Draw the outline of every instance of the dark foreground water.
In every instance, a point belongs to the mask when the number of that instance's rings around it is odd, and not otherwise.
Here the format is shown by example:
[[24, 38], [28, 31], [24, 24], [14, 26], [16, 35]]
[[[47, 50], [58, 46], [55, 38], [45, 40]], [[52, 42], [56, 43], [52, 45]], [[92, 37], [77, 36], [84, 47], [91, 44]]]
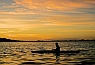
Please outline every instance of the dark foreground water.
[[43, 54], [31, 53], [31, 51], [36, 50], [50, 50], [55, 48], [55, 44], [54, 43], [56, 42], [0, 42], [0, 65], [95, 65], [95, 42], [91, 41], [93, 42], [89, 41], [91, 42], [59, 42], [59, 46], [61, 47], [61, 50], [81, 50], [81, 52], [76, 54], [65, 54], [65, 53], [60, 55], [60, 57], [56, 57], [55, 54]]

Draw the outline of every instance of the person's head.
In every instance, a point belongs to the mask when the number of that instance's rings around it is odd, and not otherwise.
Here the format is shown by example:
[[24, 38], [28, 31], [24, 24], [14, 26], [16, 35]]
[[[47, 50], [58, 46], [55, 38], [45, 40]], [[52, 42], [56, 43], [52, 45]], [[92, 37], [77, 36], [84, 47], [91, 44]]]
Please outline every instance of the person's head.
[[58, 46], [58, 43], [56, 41], [55, 45]]

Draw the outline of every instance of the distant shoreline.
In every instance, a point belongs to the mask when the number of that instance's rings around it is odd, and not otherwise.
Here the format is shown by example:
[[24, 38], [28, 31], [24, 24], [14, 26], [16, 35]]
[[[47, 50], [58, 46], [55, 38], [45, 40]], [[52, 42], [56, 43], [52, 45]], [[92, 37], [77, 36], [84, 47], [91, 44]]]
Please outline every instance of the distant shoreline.
[[77, 41], [73, 40], [69, 41], [70, 40], [66, 41], [0, 41], [1, 42], [84, 42], [95, 41], [95, 40], [75, 40]]
[[5, 38], [0, 38], [0, 42], [78, 42], [83, 41], [81, 42], [88, 41], [95, 41], [95, 40], [83, 40], [85, 39], [77, 40], [50, 40], [48, 41], [42, 40], [30, 41], [17, 40], [13, 40]]
[[79, 41], [83, 42], [90, 41], [95, 41], [95, 40], [67, 40], [59, 41], [61, 40], [57, 41], [17, 41], [20, 42], [81, 42]]

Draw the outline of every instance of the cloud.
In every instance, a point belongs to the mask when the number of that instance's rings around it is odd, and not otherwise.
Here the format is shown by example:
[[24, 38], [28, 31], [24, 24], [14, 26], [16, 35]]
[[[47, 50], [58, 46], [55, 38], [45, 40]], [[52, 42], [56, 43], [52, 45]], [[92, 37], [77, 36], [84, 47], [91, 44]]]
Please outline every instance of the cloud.
[[95, 1], [93, 0], [93, 2], [92, 2], [92, 0], [91, 1], [89, 0], [86, 1], [80, 0], [75, 1], [77, 0], [15, 0], [15, 3], [19, 5], [21, 5], [27, 8], [32, 9], [39, 9], [37, 10], [42, 9], [42, 10], [46, 9], [50, 9], [53, 10], [51, 9], [60, 10], [71, 10], [79, 8], [87, 8], [91, 7], [90, 3], [92, 3], [94, 2], [95, 4]]
[[41, 28], [50, 26], [54, 26], [56, 25], [51, 22], [52, 21], [40, 20], [29, 20], [25, 19], [27, 20], [20, 19], [16, 19], [9, 17], [11, 18], [1, 18], [0, 21], [0, 28], [6, 28], [4, 29], [8, 28], [12, 29], [11, 28], [15, 29], [26, 30], [31, 29], [40, 28], [43, 27]]
[[95, 2], [95, 0], [13, 0], [13, 2], [10, 2], [10, 4], [4, 2], [2, 5], [2, 10], [1, 8], [0, 14], [40, 14], [51, 13], [57, 11], [63, 11], [61, 12], [67, 11], [71, 12], [74, 11], [78, 11], [78, 9], [85, 8], [89, 8], [87, 9], [92, 8], [94, 8]]
[[19, 15], [17, 14], [21, 15], [32, 14], [36, 14], [36, 13], [23, 8], [16, 8], [18, 9], [14, 9], [14, 11], [4, 11], [2, 10], [1, 9], [0, 14], [4, 14], [8, 15], [12, 14], [13, 15]]
[[[26, 28], [24, 29], [29, 28], [33, 28], [37, 26], [33, 24], [34, 25], [27, 23], [26, 24], [27, 21], [26, 19], [26, 23], [25, 21], [24, 23], [25, 20], [21, 20], [11, 19], [0, 19], [0, 28], [14, 28], [21, 29]], [[32, 21], [32, 20], [31, 19], [31, 21]]]
[[[76, 36], [80, 30], [87, 30], [86, 33], [90, 30], [93, 30], [95, 29], [95, 12], [94, 13], [95, 7], [95, 0], [2, 0], [2, 3], [1, 3], [0, 4], [1, 8], [0, 6], [0, 33], [4, 35], [1, 35], [2, 38], [2, 36], [9, 37], [14, 37], [16, 39], [26, 39], [24, 38], [31, 39], [48, 39], [52, 38], [68, 37], [68, 35], [72, 35], [70, 36], [73, 37], [74, 33], [76, 33]], [[84, 31], [83, 31], [80, 33], [81, 37], [84, 33], [85, 35]], [[72, 30], [75, 30], [76, 32], [73, 32]], [[92, 32], [93, 34], [93, 31], [86, 35], [88, 35]], [[1, 30], [2, 27], [3, 30]], [[93, 35], [91, 36], [95, 37]], [[71, 30], [72, 31], [68, 31], [70, 30]], [[41, 37], [43, 36], [44, 38]], [[77, 31], [78, 30], [79, 30], [78, 32]], [[26, 37], [23, 37], [24, 36]]]
[[54, 24], [51, 26], [55, 25], [53, 26], [90, 26], [95, 25], [95, 22], [94, 15], [86, 14], [77, 14], [77, 16], [75, 15], [58, 15], [46, 17], [43, 18], [43, 22], [44, 20], [50, 22], [48, 23]]

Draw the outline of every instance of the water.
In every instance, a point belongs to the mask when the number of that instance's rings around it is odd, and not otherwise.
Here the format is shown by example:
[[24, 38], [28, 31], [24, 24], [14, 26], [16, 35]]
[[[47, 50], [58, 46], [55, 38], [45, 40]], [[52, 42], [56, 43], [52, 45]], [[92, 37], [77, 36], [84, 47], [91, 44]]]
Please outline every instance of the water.
[[59, 46], [61, 47], [61, 50], [81, 50], [81, 52], [77, 54], [65, 54], [65, 53], [60, 55], [60, 57], [56, 57], [55, 54], [43, 54], [35, 53], [31, 53], [31, 51], [36, 50], [50, 50], [55, 48], [55, 44], [54, 43], [56, 42], [0, 42], [0, 65], [95, 65], [95, 42], [91, 41], [93, 42], [90, 41], [88, 42], [59, 42]]

